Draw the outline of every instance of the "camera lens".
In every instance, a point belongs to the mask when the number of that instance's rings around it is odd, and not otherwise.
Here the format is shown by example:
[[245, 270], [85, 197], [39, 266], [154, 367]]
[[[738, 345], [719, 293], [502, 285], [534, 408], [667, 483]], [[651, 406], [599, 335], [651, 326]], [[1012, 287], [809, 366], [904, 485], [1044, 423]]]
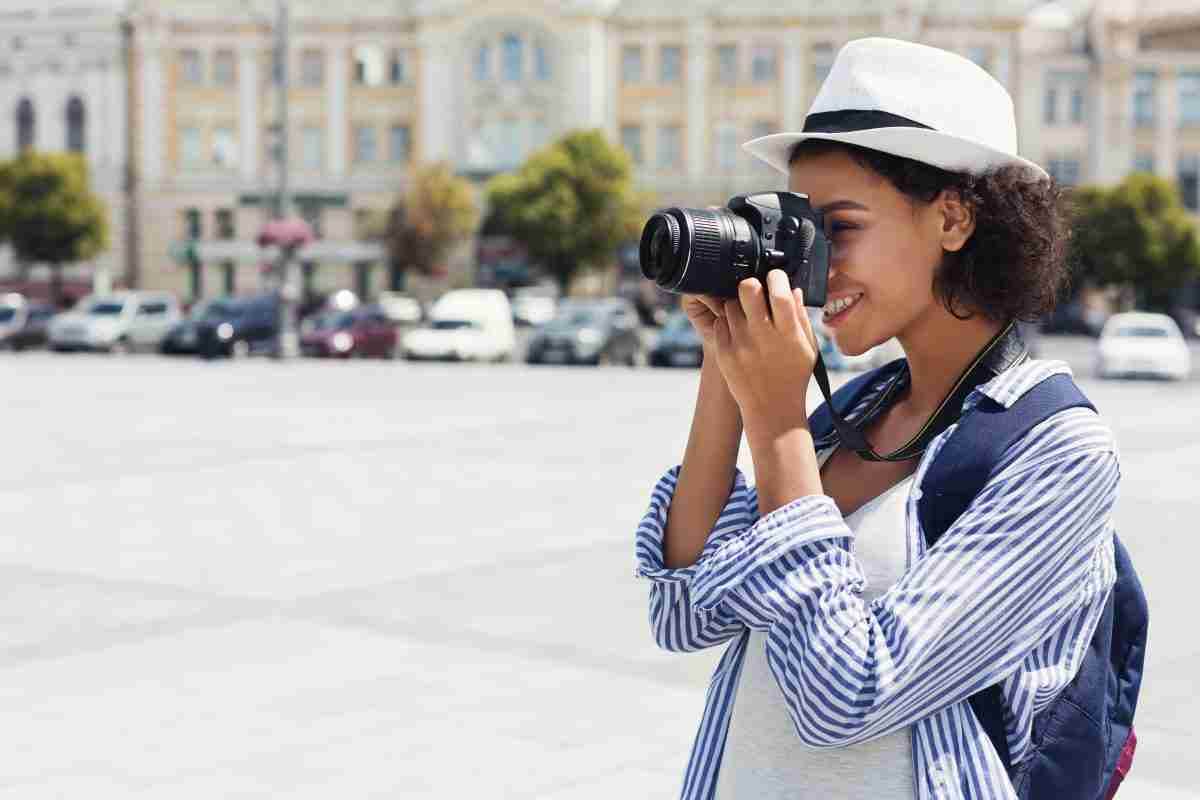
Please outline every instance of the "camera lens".
[[704, 209], [672, 207], [655, 213], [647, 222], [642, 233], [639, 252], [642, 274], [664, 290], [676, 293], [701, 293], [735, 297], [737, 281], [753, 272], [760, 250], [759, 239], [747, 220], [721, 207]]

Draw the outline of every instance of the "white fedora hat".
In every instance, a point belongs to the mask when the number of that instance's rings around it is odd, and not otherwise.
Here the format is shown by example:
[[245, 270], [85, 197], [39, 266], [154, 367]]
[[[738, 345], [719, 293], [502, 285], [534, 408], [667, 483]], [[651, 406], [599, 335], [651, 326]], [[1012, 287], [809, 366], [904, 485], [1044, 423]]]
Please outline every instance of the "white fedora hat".
[[773, 134], [748, 141], [742, 146], [751, 154], [786, 174], [790, 152], [796, 143], [808, 139], [821, 139], [857, 145], [959, 172], [978, 174], [1004, 166], [1027, 166], [1038, 177], [1048, 176], [1040, 166], [1017, 155], [1017, 135], [1012, 99], [1004, 87], [976, 63], [948, 51], [897, 39], [865, 38], [847, 42], [837, 56], [806, 117], [803, 131]]

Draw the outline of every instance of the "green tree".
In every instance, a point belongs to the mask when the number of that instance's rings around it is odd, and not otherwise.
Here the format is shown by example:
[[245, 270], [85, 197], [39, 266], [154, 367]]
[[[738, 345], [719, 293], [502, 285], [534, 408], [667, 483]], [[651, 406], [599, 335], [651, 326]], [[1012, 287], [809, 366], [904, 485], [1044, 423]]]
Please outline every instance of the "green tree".
[[583, 267], [604, 265], [613, 259], [618, 244], [638, 236], [647, 203], [634, 189], [629, 158], [624, 149], [611, 145], [600, 130], [576, 131], [532, 155], [519, 171], [494, 177], [487, 188], [489, 204], [501, 228], [523, 244], [531, 257], [556, 278], [564, 294], [573, 276]]
[[10, 243], [17, 258], [23, 261], [48, 263], [52, 269], [52, 290], [56, 303], [62, 300], [61, 270], [64, 264], [92, 258], [108, 246], [107, 210], [103, 202], [90, 188], [86, 162], [80, 154], [27, 151], [12, 160], [0, 163], [0, 238]]
[[409, 187], [399, 196], [386, 214], [368, 223], [367, 237], [383, 242], [388, 253], [389, 287], [394, 291], [404, 291], [406, 274], [409, 269], [423, 275], [433, 275], [444, 271], [444, 261], [453, 247], [471, 235], [478, 224], [479, 214], [470, 182], [454, 174], [450, 166], [443, 161], [419, 167], [414, 171]]
[[1074, 253], [1080, 276], [1101, 285], [1110, 284], [1133, 285], [1147, 308], [1167, 310], [1172, 306], [1173, 295], [1185, 282], [1200, 276], [1200, 243], [1196, 226], [1183, 206], [1175, 186], [1168, 181], [1148, 174], [1133, 174], [1115, 187], [1082, 187], [1074, 191], [1075, 221]]

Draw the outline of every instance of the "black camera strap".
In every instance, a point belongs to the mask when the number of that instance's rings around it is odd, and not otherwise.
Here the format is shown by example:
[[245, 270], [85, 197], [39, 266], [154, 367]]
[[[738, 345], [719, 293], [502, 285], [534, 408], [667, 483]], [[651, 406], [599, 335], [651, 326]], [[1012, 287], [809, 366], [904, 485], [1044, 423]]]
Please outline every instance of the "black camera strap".
[[1007, 369], [1024, 361], [1030, 356], [1014, 322], [1010, 322], [990, 340], [964, 371], [936, 410], [911, 440], [890, 454], [880, 455], [872, 447], [858, 426], [870, 421], [881, 410], [887, 407], [908, 376], [907, 363], [903, 364], [867, 411], [860, 416], [857, 424], [846, 421], [833, 402], [826, 368], [819, 352], [814, 369], [814, 376], [825, 399], [832, 423], [841, 445], [852, 449], [862, 460], [878, 462], [896, 462], [910, 460], [921, 455], [930, 441], [956, 421], [961, 413], [963, 403], [971, 391]]

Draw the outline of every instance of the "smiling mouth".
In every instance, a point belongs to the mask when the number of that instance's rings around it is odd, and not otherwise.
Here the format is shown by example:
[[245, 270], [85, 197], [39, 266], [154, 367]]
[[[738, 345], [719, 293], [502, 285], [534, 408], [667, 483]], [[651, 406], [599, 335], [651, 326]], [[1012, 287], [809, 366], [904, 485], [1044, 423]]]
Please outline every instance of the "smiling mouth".
[[839, 321], [851, 310], [856, 306], [863, 296], [863, 292], [853, 295], [830, 301], [823, 307], [823, 321], [827, 323]]

